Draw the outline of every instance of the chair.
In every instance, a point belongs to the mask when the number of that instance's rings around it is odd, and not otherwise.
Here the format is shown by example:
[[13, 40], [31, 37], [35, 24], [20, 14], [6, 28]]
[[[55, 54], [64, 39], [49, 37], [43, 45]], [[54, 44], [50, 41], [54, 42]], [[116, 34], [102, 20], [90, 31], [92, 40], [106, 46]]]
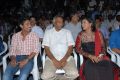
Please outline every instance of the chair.
[[13, 33], [9, 35], [8, 38], [8, 48], [10, 48], [12, 38], [13, 34]]
[[[57, 69], [56, 72], [56, 74], [64, 74], [66, 72], [62, 69]], [[44, 53], [42, 57], [43, 67], [44, 69], [46, 56], [45, 54], [45, 50]], [[75, 61], [76, 66], [77, 68], [77, 62], [78, 58], [77, 60], [77, 55], [74, 50], [73, 53]], [[78, 55], [80, 56], [80, 65], [82, 65], [83, 61], [83, 56], [82, 55]]]
[[2, 39], [3, 41], [3, 36], [1, 34], [0, 36]]
[[[5, 47], [4, 52], [3, 50], [0, 54], [1, 57], [5, 52], [6, 54], [6, 52], [8, 48], [7, 44], [4, 42], [3, 41], [4, 49]], [[4, 62], [0, 62], [0, 65], [4, 64], [2, 63]]]
[[[5, 52], [6, 54], [6, 52], [8, 48], [6, 43], [4, 42], [3, 41], [4, 49], [5, 47], [4, 52], [3, 50], [0, 54], [1, 57]], [[3, 65], [3, 62], [0, 62], [0, 66]], [[1, 70], [0, 72], [0, 80], [1, 80]]]
[[107, 51], [111, 56], [111, 61], [118, 65], [120, 68], [120, 55], [119, 55], [113, 51], [112, 51], [110, 47], [107, 47]]

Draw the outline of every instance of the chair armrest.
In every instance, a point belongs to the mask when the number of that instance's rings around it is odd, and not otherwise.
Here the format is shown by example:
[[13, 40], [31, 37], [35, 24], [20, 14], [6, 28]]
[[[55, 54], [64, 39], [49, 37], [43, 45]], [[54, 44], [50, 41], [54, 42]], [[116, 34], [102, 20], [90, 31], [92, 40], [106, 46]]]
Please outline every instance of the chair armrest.
[[[74, 49], [73, 53], [76, 65], [77, 66], [78, 65], [77, 62], [78, 61], [77, 56], [77, 54]], [[82, 65], [83, 61], [83, 57], [80, 53], [79, 55], [80, 59], [79, 63], [80, 61], [80, 65]]]
[[119, 55], [113, 51], [112, 51], [110, 47], [107, 47], [107, 51], [111, 56], [111, 61], [115, 63], [120, 67], [120, 55]]
[[34, 59], [34, 64], [33, 69], [37, 69], [38, 70], [37, 60], [38, 54], [35, 55], [33, 61]]
[[76, 54], [75, 50], [73, 50], [73, 53], [76, 66], [77, 66], [77, 52]]
[[80, 65], [82, 65], [84, 60], [83, 57], [83, 55], [79, 54], [80, 58]]
[[120, 55], [118, 55], [117, 53], [115, 54], [117, 57], [117, 64], [120, 68]]
[[[34, 56], [34, 64], [31, 74], [32, 72], [34, 79], [36, 77], [38, 78], [39, 74], [39, 72], [37, 62], [38, 54]], [[35, 77], [34, 77], [34, 76], [35, 76]]]
[[4, 73], [7, 67], [7, 58], [9, 57], [9, 53], [7, 53], [3, 58], [2, 60], [4, 64], [3, 65], [3, 71]]
[[45, 65], [46, 55], [44, 50], [42, 57], [42, 61], [43, 67], [43, 69]]

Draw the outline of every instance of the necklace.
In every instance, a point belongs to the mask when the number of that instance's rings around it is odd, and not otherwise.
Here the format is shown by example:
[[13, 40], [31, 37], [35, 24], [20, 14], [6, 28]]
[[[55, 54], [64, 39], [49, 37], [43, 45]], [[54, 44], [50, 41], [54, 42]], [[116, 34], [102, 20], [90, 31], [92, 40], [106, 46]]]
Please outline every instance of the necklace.
[[83, 37], [83, 41], [88, 42], [93, 42], [95, 37], [94, 38], [94, 33], [84, 33]]

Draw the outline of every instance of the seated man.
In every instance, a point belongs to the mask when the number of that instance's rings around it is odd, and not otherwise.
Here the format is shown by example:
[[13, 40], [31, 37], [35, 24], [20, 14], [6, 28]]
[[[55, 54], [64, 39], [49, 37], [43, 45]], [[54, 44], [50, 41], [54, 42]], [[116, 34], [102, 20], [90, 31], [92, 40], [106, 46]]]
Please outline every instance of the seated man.
[[51, 30], [46, 31], [45, 35], [43, 39], [43, 43], [42, 45], [44, 46], [46, 55], [48, 56], [45, 62], [45, 66], [44, 67], [42, 76], [41, 76], [43, 80], [53, 80], [57, 77], [54, 75], [56, 75], [55, 73], [57, 69], [64, 69], [65, 71], [65, 77], [69, 80], [73, 80], [79, 76], [78, 73], [75, 63], [75, 62], [72, 56], [71, 55], [73, 50], [74, 42], [73, 38], [70, 31], [65, 29], [62, 29], [63, 25], [63, 18], [60, 16], [56, 16], [54, 19], [54, 28], [50, 29]]
[[7, 67], [3, 76], [3, 80], [13, 80], [13, 76], [20, 68], [20, 72], [19, 79], [17, 80], [27, 80], [27, 78], [29, 74], [33, 68], [33, 63], [34, 65], [33, 59], [35, 55], [39, 53], [39, 39], [36, 35], [36, 34], [31, 32], [31, 27], [29, 18], [26, 18], [22, 20], [20, 24], [20, 26], [22, 29], [23, 30], [13, 35], [12, 40], [10, 51], [10, 58], [11, 60]]
[[120, 27], [119, 29], [113, 32], [112, 33], [109, 41], [109, 45], [112, 50], [113, 51], [119, 54], [120, 56]]

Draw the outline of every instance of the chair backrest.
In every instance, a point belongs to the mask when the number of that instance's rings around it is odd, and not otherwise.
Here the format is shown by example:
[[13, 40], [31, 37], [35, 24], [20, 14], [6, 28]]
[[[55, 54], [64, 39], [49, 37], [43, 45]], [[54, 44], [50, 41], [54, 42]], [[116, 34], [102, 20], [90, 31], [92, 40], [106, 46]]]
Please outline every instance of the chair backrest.
[[7, 51], [8, 47], [6, 43], [4, 41], [3, 43], [4, 47], [4, 51], [1, 52], [0, 55], [2, 55]]
[[13, 34], [13, 33], [9, 35], [8, 38], [8, 47], [10, 48], [12, 38]]
[[1, 34], [0, 36], [2, 39], [3, 41], [3, 36]]

